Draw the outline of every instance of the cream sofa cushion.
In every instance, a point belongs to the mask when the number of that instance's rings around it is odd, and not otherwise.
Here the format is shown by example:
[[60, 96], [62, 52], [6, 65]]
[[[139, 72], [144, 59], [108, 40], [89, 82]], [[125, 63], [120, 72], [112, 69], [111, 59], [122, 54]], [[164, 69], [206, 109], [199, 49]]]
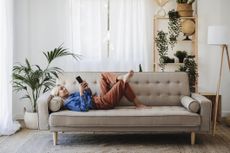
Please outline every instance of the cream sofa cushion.
[[199, 102], [192, 98], [188, 96], [182, 96], [181, 99], [181, 103], [185, 108], [194, 113], [197, 113], [199, 111], [200, 107], [200, 106]]
[[56, 127], [83, 127], [87, 126], [98, 127], [103, 126], [101, 127], [117, 126], [115, 127], [130, 126], [134, 127], [147, 126], [155, 126], [153, 127], [162, 126], [188, 126], [186, 127], [195, 126], [199, 126], [201, 122], [199, 114], [194, 113], [187, 111], [187, 109], [181, 106], [155, 106], [151, 108], [147, 109], [137, 109], [133, 106], [120, 106], [110, 110], [91, 110], [88, 112], [77, 112], [68, 110], [57, 112], [51, 114], [49, 120], [49, 125]]

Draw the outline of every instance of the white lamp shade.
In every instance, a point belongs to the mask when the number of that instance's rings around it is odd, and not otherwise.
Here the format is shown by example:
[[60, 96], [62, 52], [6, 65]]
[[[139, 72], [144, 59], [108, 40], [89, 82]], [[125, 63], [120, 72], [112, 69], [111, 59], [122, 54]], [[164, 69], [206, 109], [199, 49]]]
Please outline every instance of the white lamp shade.
[[224, 45], [229, 43], [230, 42], [230, 38], [228, 28], [224, 26], [209, 26], [208, 29], [208, 44], [213, 45]]

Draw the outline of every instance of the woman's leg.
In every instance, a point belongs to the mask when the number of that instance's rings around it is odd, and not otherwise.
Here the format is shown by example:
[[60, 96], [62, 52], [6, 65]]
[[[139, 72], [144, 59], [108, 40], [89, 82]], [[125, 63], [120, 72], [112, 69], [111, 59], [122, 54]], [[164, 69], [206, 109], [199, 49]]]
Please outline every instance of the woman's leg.
[[120, 80], [115, 84], [113, 86], [105, 95], [101, 96], [96, 96], [92, 98], [94, 98], [94, 102], [96, 106], [97, 109], [111, 109], [115, 107], [120, 101], [123, 96], [124, 96], [125, 92], [125, 83], [121, 80]]
[[100, 87], [101, 92], [100, 97], [96, 96], [94, 97], [94, 101], [97, 109], [110, 109], [114, 107], [119, 103], [122, 96], [125, 96], [129, 101], [134, 103], [137, 107], [142, 107], [146, 105], [141, 104], [141, 103], [137, 98], [135, 94], [128, 83], [127, 82], [133, 75], [133, 71], [131, 71], [126, 74], [121, 76], [118, 76], [113, 73], [106, 72], [101, 74]]
[[102, 96], [106, 94], [117, 81], [117, 77], [118, 77], [116, 74], [108, 72], [105, 72], [101, 74], [100, 85], [100, 96]]
[[133, 102], [136, 97], [136, 96], [132, 89], [128, 83], [125, 83], [125, 85], [124, 96], [131, 102]]
[[124, 81], [123, 80], [119, 80], [105, 95], [101, 96], [96, 96], [92, 98], [94, 98], [94, 102], [97, 109], [111, 109], [118, 105], [118, 104], [123, 96], [125, 96], [129, 101], [134, 103], [134, 105], [138, 108], [143, 108], [145, 107], [138, 99], [128, 83], [124, 83]]
[[140, 101], [137, 97], [128, 83], [126, 83], [125, 86], [125, 92], [124, 96], [131, 102], [135, 104], [134, 105], [138, 108], [145, 108], [146, 106], [140, 102]]
[[101, 73], [100, 86], [100, 95], [102, 96], [106, 94], [118, 80], [123, 80], [125, 84], [127, 82], [128, 82], [131, 77], [132, 77], [134, 73], [131, 69], [129, 72], [124, 75], [121, 75], [119, 76], [113, 73], [109, 72], [107, 72]]

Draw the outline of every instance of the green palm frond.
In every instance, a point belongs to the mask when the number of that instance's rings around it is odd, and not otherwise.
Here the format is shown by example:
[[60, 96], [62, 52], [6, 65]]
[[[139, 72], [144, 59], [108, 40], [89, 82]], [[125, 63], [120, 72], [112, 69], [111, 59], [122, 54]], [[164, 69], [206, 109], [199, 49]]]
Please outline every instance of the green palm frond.
[[26, 94], [26, 95], [20, 98], [21, 99], [27, 99], [31, 100], [31, 99], [30, 95]]
[[25, 59], [26, 65], [28, 70], [31, 70], [31, 66], [27, 58]]
[[51, 74], [55, 75], [56, 78], [58, 78], [57, 73], [61, 73], [64, 71], [60, 68], [56, 67], [50, 67], [52, 68], [47, 68], [45, 71], [46, 74]]
[[68, 56], [72, 56], [75, 60], [79, 60], [80, 59], [80, 55], [79, 55], [72, 53], [68, 52], [67, 49], [63, 48], [62, 44], [61, 46], [58, 46], [60, 47], [54, 49], [54, 50], [46, 52], [43, 52], [43, 53], [45, 56], [49, 64], [55, 59], [59, 57]]
[[14, 91], [15, 91], [19, 92], [17, 91], [27, 90], [27, 88], [24, 84], [23, 86], [23, 83], [15, 81], [13, 81], [13, 87]]

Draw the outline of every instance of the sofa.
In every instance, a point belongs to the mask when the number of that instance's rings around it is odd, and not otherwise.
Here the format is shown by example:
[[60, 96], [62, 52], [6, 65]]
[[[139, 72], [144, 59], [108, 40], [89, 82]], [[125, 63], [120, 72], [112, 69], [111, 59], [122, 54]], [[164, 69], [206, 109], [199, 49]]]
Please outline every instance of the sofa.
[[[186, 73], [182, 72], [136, 72], [129, 82], [135, 93], [142, 102], [151, 107], [147, 109], [136, 109], [135, 106], [124, 98], [123, 97], [118, 106], [113, 109], [107, 110], [91, 110], [87, 112], [76, 112], [68, 110], [62, 110], [55, 112], [49, 112], [48, 103], [49, 92], [39, 97], [38, 104], [39, 128], [41, 130], [50, 130], [53, 134], [53, 142], [55, 146], [58, 141], [58, 132], [72, 132], [76, 131], [81, 132], [113, 132], [154, 133], [154, 132], [161, 133], [187, 133], [191, 134], [191, 144], [195, 144], [195, 133], [204, 133], [209, 134], [211, 131], [211, 111], [212, 106], [210, 100], [197, 93], [190, 93], [188, 77]], [[93, 92], [99, 93], [99, 88], [100, 72], [77, 72], [75, 73], [63, 73], [56, 82], [59, 84], [63, 84], [70, 92], [74, 92], [78, 90], [78, 84], [74, 78], [79, 74], [83, 79], [87, 81]], [[199, 105], [200, 107], [197, 113], [192, 112], [181, 104], [181, 96], [188, 96], [195, 100]], [[116, 73], [119, 75], [125, 73]]]

